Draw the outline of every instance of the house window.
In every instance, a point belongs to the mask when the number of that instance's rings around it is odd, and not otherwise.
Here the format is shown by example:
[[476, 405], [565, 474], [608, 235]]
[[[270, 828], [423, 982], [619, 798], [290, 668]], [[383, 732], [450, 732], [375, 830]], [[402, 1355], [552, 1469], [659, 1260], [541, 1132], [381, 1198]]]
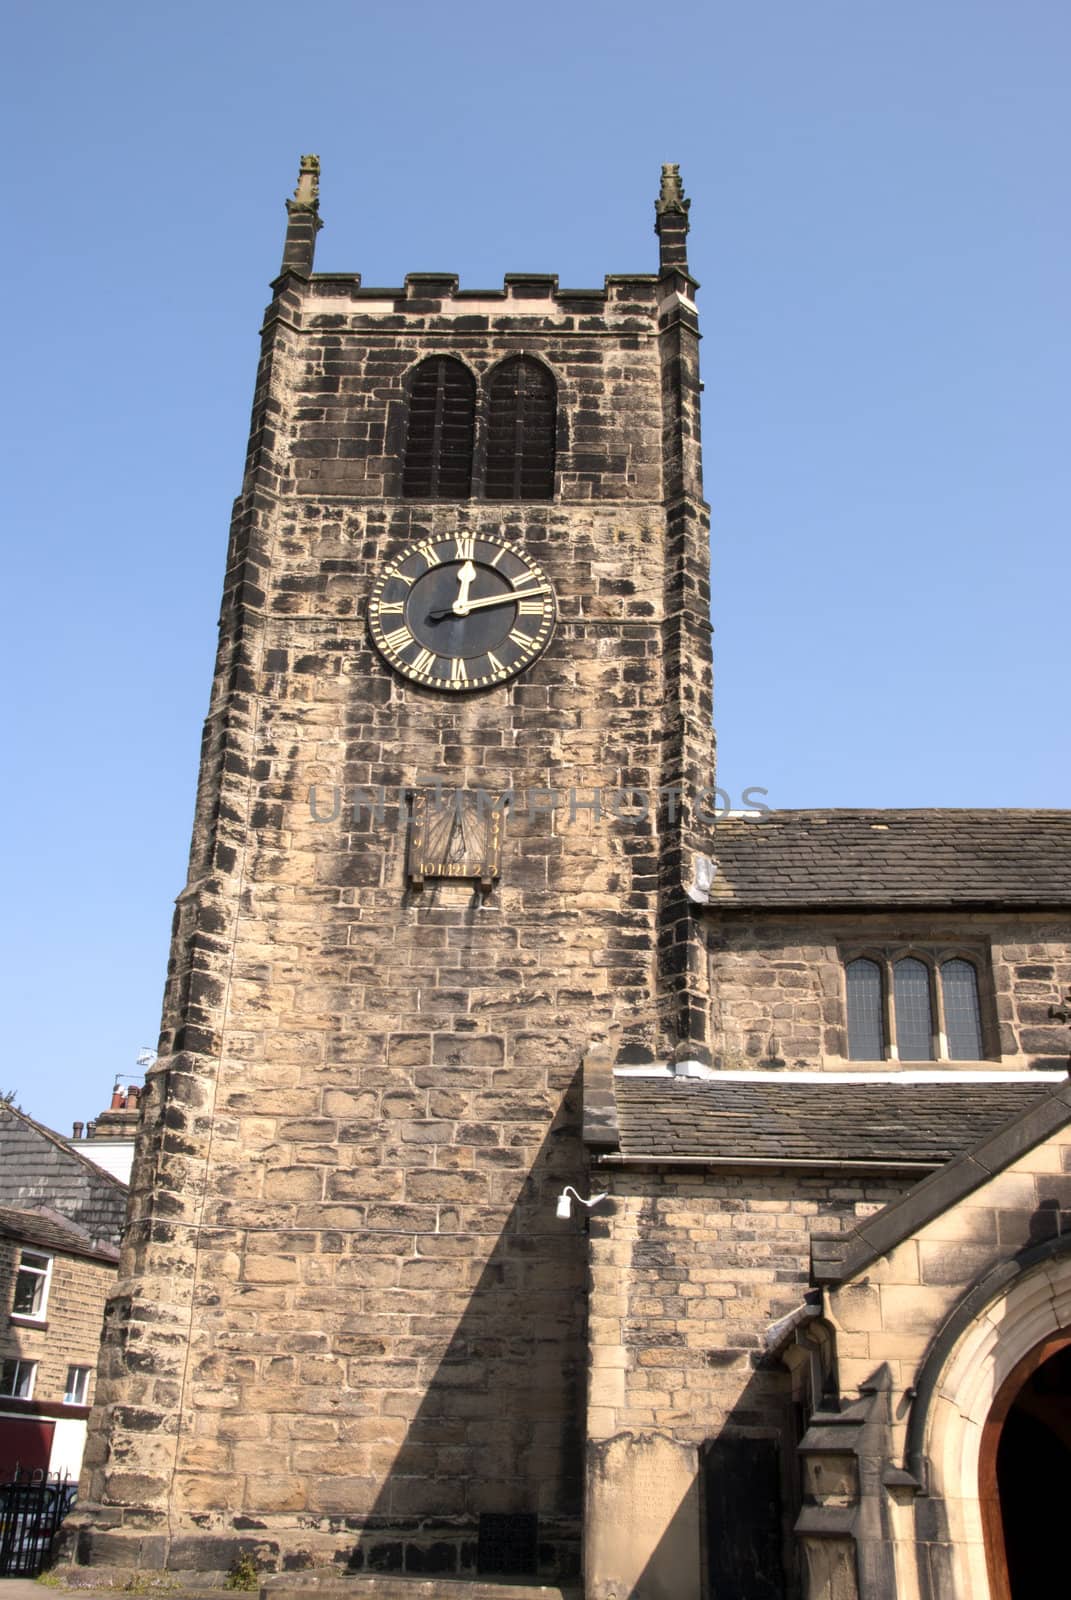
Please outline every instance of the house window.
[[983, 1035], [978, 964], [960, 954], [944, 956], [914, 951], [872, 951], [845, 961], [845, 987], [849, 1060], [925, 1062], [938, 1059], [977, 1060], [983, 1059]]
[[552, 498], [554, 490], [556, 416], [556, 386], [552, 375], [541, 363], [524, 357], [513, 357], [501, 363], [491, 376], [488, 399], [487, 461], [484, 491], [488, 499], [523, 500]]
[[68, 1366], [64, 1398], [65, 1403], [75, 1405], [83, 1405], [87, 1404], [89, 1380], [92, 1369], [87, 1366], [72, 1366]]
[[0, 1396], [28, 1400], [32, 1398], [36, 1373], [37, 1363], [15, 1359], [5, 1360], [0, 1365]]
[[16, 1277], [12, 1311], [12, 1315], [38, 1320], [44, 1320], [47, 1307], [52, 1261], [52, 1256], [23, 1248]]
[[476, 390], [474, 377], [462, 363], [449, 357], [431, 357], [421, 362], [412, 373], [409, 386], [408, 416], [403, 479], [403, 496], [424, 499], [467, 499], [471, 490]]

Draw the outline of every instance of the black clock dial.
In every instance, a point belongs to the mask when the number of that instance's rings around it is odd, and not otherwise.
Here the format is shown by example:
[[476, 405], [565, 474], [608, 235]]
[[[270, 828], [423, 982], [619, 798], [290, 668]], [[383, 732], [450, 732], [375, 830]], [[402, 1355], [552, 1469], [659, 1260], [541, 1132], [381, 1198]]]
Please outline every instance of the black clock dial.
[[369, 600], [369, 623], [373, 641], [391, 665], [406, 676], [426, 686], [453, 691], [482, 688], [506, 681], [535, 659], [550, 640], [556, 617], [555, 596], [544, 571], [513, 542], [495, 537], [459, 536], [429, 539], [407, 547], [378, 577]]

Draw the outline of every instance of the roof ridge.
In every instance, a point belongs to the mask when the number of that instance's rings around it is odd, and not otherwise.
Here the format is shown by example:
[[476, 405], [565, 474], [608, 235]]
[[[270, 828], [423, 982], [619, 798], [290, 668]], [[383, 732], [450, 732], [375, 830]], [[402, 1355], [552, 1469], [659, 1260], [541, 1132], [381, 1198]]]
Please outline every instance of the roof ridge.
[[72, 1144], [56, 1131], [39, 1122], [19, 1107], [6, 1101], [0, 1109], [9, 1113], [27, 1125], [81, 1165], [89, 1169], [94, 1176], [103, 1176], [114, 1187], [128, 1193], [129, 1185], [74, 1148]]

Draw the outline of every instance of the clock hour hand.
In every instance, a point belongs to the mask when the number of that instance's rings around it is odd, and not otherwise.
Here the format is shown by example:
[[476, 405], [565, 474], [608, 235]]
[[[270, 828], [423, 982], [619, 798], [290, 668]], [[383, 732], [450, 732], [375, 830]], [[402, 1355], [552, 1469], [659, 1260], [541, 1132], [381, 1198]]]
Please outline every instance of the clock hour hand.
[[476, 577], [476, 569], [472, 561], [466, 561], [458, 571], [459, 593], [453, 607], [454, 613], [465, 615], [469, 605], [468, 596], [470, 588]]
[[543, 585], [474, 600], [458, 600], [451, 608], [428, 612], [428, 621], [437, 621], [454, 615], [461, 616], [468, 615], [471, 611], [506, 604], [512, 604], [524, 598], [531, 596], [549, 593], [549, 586]]

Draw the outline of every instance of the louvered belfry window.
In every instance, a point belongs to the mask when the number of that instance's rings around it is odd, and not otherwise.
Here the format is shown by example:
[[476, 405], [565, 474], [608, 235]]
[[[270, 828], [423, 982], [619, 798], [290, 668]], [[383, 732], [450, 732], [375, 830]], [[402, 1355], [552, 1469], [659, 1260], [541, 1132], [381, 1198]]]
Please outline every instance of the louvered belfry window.
[[539, 363], [521, 356], [504, 361], [492, 374], [488, 400], [488, 442], [485, 492], [487, 499], [551, 499], [554, 488], [556, 414], [556, 387], [552, 375]]
[[430, 499], [464, 499], [470, 496], [475, 414], [475, 382], [469, 370], [460, 362], [447, 357], [430, 357], [417, 365], [410, 382], [408, 419], [402, 493], [407, 497]]

